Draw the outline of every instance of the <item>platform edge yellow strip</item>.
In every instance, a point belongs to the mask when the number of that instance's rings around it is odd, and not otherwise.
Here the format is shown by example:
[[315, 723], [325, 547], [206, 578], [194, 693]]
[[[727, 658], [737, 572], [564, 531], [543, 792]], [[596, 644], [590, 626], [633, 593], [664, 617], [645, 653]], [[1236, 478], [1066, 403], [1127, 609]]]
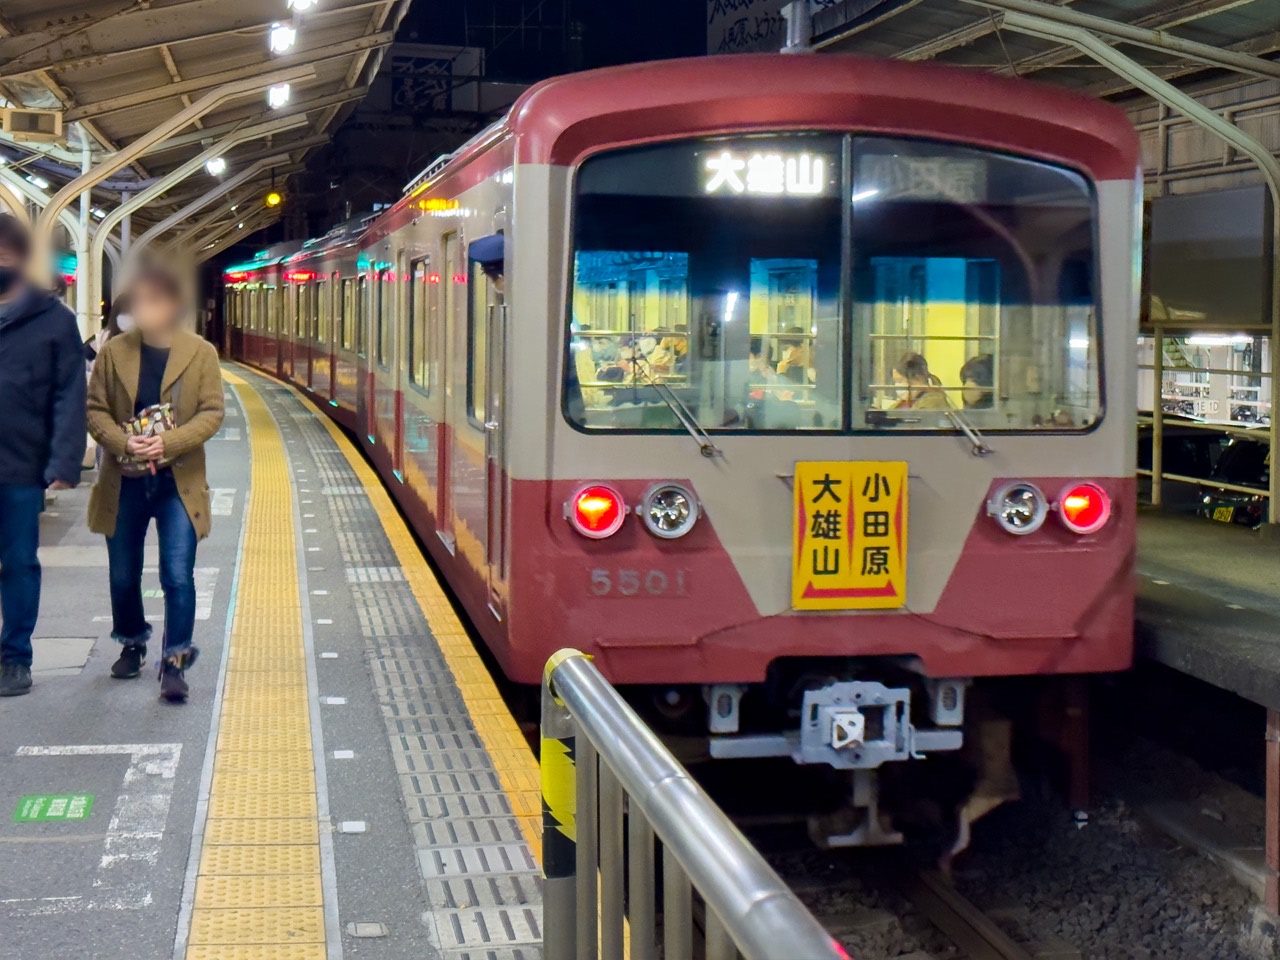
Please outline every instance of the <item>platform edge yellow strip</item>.
[[254, 373], [289, 388], [304, 406], [318, 418], [333, 439], [365, 491], [394, 550], [408, 582], [457, 685], [510, 803], [533, 855], [541, 861], [541, 807], [539, 767], [532, 751], [511, 751], [509, 744], [525, 738], [507, 709], [493, 710], [492, 705], [503, 700], [481, 659], [470, 643], [448, 643], [443, 638], [465, 634], [465, 626], [461, 623], [381, 481], [340, 428], [303, 393], [292, 385], [255, 369]]
[[[283, 436], [260, 394], [244, 379], [224, 369], [223, 380], [236, 388], [244, 414], [251, 461], [242, 551], [238, 558], [242, 585], [231, 614], [227, 670], [222, 699], [222, 724], [213, 760], [206, 839], [200, 853], [196, 894], [186, 952], [186, 960], [267, 960], [285, 955], [298, 960], [325, 960], [327, 952], [316, 808], [316, 782], [308, 694], [291, 477]], [[256, 716], [269, 710], [273, 732], [292, 734], [286, 738], [234, 738], [237, 717]], [[249, 650], [272, 652], [268, 673], [238, 669], [234, 664]]]

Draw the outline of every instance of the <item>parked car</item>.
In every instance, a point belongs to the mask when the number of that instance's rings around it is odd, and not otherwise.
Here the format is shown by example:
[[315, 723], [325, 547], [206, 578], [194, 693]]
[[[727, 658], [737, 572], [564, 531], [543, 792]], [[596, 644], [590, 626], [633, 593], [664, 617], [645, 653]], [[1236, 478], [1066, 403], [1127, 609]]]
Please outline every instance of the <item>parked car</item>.
[[1239, 524], [1255, 529], [1266, 519], [1270, 466], [1270, 444], [1264, 440], [1236, 436], [1221, 453], [1210, 479], [1258, 490], [1257, 494], [1214, 487], [1211, 482], [1200, 487], [1201, 502], [1198, 509], [1200, 515], [1218, 522]]
[[[1204, 480], [1210, 480], [1222, 454], [1230, 444], [1231, 436], [1226, 432], [1193, 425], [1200, 422], [1185, 417], [1165, 416], [1163, 427], [1162, 465], [1164, 473]], [[1202, 492], [1196, 484], [1166, 479], [1162, 485], [1162, 507], [1175, 512], [1196, 513], [1202, 505]], [[1140, 424], [1137, 445], [1138, 466], [1139, 470], [1151, 470], [1153, 461], [1153, 428], [1151, 424]], [[1141, 474], [1138, 479], [1138, 497], [1141, 502], [1151, 503], [1151, 478]]]

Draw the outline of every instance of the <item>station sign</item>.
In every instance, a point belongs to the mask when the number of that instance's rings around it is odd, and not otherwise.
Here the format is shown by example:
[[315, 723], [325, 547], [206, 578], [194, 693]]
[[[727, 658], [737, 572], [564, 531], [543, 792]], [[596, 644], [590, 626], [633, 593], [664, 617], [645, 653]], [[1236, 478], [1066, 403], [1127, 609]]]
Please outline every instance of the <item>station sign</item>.
[[813, 461], [796, 463], [794, 479], [794, 509], [792, 606], [800, 610], [896, 609], [905, 605], [907, 558], [908, 494], [907, 463], [890, 461]]

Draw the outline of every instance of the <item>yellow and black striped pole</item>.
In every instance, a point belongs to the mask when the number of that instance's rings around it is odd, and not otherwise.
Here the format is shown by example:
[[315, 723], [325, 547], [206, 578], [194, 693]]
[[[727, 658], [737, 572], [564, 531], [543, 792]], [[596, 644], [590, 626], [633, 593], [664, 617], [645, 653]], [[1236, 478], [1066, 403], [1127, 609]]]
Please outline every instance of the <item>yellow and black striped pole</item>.
[[567, 648], [550, 657], [544, 672], [541, 701], [541, 741], [540, 764], [543, 820], [542, 859], [544, 876], [543, 905], [544, 956], [558, 960], [572, 960], [576, 957], [577, 895], [577, 776], [575, 762], [576, 725], [565, 706], [555, 698], [552, 681], [556, 667], [570, 657], [583, 655]]

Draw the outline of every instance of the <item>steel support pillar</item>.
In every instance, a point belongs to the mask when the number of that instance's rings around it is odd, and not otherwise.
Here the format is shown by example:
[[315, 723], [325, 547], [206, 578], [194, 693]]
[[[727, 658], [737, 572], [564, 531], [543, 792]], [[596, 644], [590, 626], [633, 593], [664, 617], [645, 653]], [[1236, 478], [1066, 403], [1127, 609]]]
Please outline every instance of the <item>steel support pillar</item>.
[[314, 78], [314, 67], [305, 65], [232, 82], [218, 87], [128, 145], [63, 187], [54, 195], [37, 220], [34, 237], [38, 269], [48, 274], [52, 249], [53, 226], [58, 216], [74, 198], [128, 165], [158, 143], [168, 139], [188, 125], [229, 100], [261, 91], [276, 83], [299, 81]]
[[1267, 713], [1265, 743], [1266, 758], [1265, 831], [1265, 884], [1264, 905], [1269, 914], [1275, 916], [1280, 915], [1280, 711], [1268, 709]]
[[25, 226], [29, 228], [32, 223], [24, 200], [7, 187], [7, 181], [0, 184], [0, 203], [6, 211], [15, 217]]
[[[96, 305], [100, 302], [102, 286], [101, 281], [101, 256], [85, 255], [84, 250], [92, 248], [92, 243], [88, 241], [90, 230], [92, 203], [92, 190], [86, 187], [79, 195], [79, 236], [83, 242], [77, 248], [76, 285], [76, 314], [82, 340], [92, 337], [97, 328], [93, 321], [98, 313]], [[81, 171], [82, 176], [92, 169], [92, 152], [87, 139], [82, 152]]]
[[[1270, 305], [1270, 415], [1269, 437], [1272, 451], [1276, 449], [1280, 431], [1280, 364], [1280, 160], [1261, 142], [1108, 44], [1087, 30], [1036, 16], [1012, 12], [1004, 14], [1003, 26], [1010, 30], [1076, 47], [1158, 101], [1179, 111], [1199, 125], [1211, 131], [1253, 161], [1259, 168], [1268, 187], [1271, 200], [1271, 240], [1272, 274]], [[1271, 470], [1268, 489], [1268, 522], [1274, 524], [1279, 520], [1280, 471]], [[998, 0], [1001, 4], [1041, 7], [1028, 0]]]

